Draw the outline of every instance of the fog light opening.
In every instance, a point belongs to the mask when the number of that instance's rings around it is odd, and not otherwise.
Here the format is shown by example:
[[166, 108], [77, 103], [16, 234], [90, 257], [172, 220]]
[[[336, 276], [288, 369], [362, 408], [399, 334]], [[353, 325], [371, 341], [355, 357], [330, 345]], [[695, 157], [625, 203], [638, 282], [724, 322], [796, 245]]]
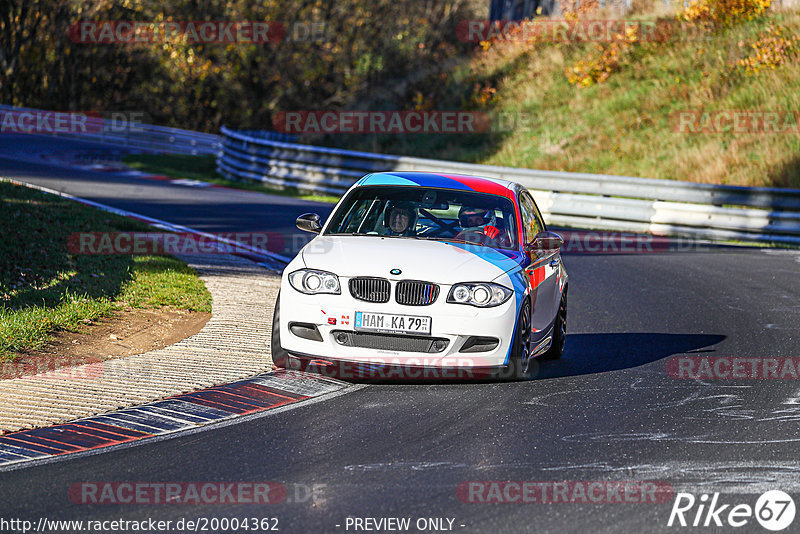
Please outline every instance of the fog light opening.
[[445, 340], [435, 340], [433, 343], [432, 347], [435, 352], [441, 352], [445, 350], [448, 344], [449, 343]]
[[348, 337], [346, 333], [343, 332], [339, 332], [334, 335], [336, 342], [342, 345], [346, 345], [348, 341]]
[[470, 336], [465, 342], [459, 351], [459, 352], [464, 353], [487, 352], [496, 349], [499, 344], [499, 338], [476, 336]]
[[320, 342], [323, 340], [321, 335], [315, 324], [291, 322], [289, 325], [289, 329], [291, 333], [301, 338]]

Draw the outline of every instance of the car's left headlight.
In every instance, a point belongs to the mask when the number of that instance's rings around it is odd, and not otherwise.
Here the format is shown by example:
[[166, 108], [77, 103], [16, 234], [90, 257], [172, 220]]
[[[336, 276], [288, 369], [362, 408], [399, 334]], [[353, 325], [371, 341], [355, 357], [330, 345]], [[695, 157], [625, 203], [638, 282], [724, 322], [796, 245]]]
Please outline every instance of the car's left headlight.
[[336, 274], [324, 271], [309, 269], [300, 269], [289, 274], [288, 279], [292, 287], [300, 292], [308, 294], [340, 294], [341, 292], [339, 280]]
[[473, 282], [461, 283], [453, 285], [448, 295], [447, 302], [452, 303], [470, 305], [480, 307], [490, 307], [497, 306], [507, 301], [513, 293], [513, 291], [501, 285], [493, 283]]

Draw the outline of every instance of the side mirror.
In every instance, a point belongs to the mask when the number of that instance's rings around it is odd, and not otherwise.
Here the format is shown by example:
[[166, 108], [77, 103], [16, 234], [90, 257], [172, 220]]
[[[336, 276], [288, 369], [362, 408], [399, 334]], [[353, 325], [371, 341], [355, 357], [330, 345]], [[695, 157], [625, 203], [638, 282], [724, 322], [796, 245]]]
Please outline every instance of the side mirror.
[[533, 240], [528, 245], [528, 250], [541, 251], [551, 251], [560, 249], [563, 245], [564, 241], [560, 235], [554, 232], [544, 231], [537, 234]]
[[322, 227], [320, 223], [320, 216], [315, 213], [307, 213], [300, 216], [296, 219], [296, 224], [299, 229], [305, 231], [318, 234], [320, 233]]

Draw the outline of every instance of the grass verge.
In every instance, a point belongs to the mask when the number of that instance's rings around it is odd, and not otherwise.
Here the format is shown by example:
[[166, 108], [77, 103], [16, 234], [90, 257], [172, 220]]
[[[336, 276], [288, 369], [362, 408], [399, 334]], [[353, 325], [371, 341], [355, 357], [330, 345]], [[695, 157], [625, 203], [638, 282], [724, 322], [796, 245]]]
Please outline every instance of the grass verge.
[[77, 232], [97, 232], [154, 231], [150, 227], [138, 222], [31, 189], [0, 181], [0, 361], [13, 360], [18, 352], [41, 347], [48, 340], [51, 333], [58, 330], [79, 331], [88, 323], [102, 316], [108, 316], [121, 307], [148, 308], [170, 307], [183, 310], [211, 312], [211, 296], [195, 272], [182, 261], [168, 256], [79, 255], [69, 253], [67, 242], [70, 235]]
[[[800, 10], [771, 12], [714, 32], [680, 33], [663, 42], [640, 42], [620, 56], [607, 80], [584, 87], [571, 84], [566, 73], [581, 62], [599, 57], [598, 43], [512, 41], [490, 43], [467, 63], [451, 71], [445, 80], [426, 80], [407, 90], [408, 100], [383, 104], [386, 109], [411, 109], [416, 98], [430, 109], [462, 109], [487, 112], [504, 119], [508, 127], [489, 134], [348, 136], [335, 135], [313, 140], [316, 144], [404, 155], [546, 170], [583, 172], [692, 181], [703, 183], [800, 188], [800, 136], [794, 128], [785, 133], [742, 133], [732, 130], [715, 133], [678, 131], [676, 115], [683, 111], [715, 113], [734, 111], [782, 112], [792, 114], [800, 123], [800, 43], [787, 52], [775, 39], [763, 37], [779, 28], [787, 40], [800, 36]], [[767, 63], [757, 72], [746, 71], [739, 63], [758, 60]], [[643, 14], [634, 18], [653, 20], [657, 17]], [[598, 13], [586, 18], [604, 19]]]

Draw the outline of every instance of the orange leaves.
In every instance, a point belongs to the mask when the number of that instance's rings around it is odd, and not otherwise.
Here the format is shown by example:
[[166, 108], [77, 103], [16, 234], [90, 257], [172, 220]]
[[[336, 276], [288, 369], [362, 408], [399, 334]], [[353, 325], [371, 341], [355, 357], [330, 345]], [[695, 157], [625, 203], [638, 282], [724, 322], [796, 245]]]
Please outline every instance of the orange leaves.
[[562, 3], [561, 8], [565, 20], [572, 21], [576, 21], [583, 16], [596, 12], [600, 9], [600, 0], [567, 0]]
[[692, 0], [681, 14], [682, 19], [688, 22], [696, 22], [714, 29], [720, 29], [731, 26], [743, 20], [750, 20], [765, 13], [770, 6], [771, 0]]
[[[753, 50], [753, 54], [737, 61], [735, 66], [750, 75], [755, 75], [765, 68], [773, 69], [796, 58], [800, 55], [800, 38], [796, 35], [788, 36], [785, 28], [770, 26], [757, 38], [756, 42], [748, 45]], [[747, 45], [743, 42], [739, 42], [741, 48]]]
[[477, 82], [474, 87], [473, 92], [470, 99], [470, 103], [472, 107], [480, 109], [496, 102], [500, 100], [500, 97], [497, 93], [497, 89], [487, 84], [482, 85]]
[[605, 82], [612, 73], [620, 69], [620, 65], [630, 48], [639, 42], [639, 27], [630, 27], [625, 30], [624, 34], [620, 33], [614, 34], [612, 42], [607, 45], [597, 45], [598, 54], [583, 60], [579, 60], [575, 65], [566, 69], [565, 73], [570, 84], [580, 87], [586, 87]]

